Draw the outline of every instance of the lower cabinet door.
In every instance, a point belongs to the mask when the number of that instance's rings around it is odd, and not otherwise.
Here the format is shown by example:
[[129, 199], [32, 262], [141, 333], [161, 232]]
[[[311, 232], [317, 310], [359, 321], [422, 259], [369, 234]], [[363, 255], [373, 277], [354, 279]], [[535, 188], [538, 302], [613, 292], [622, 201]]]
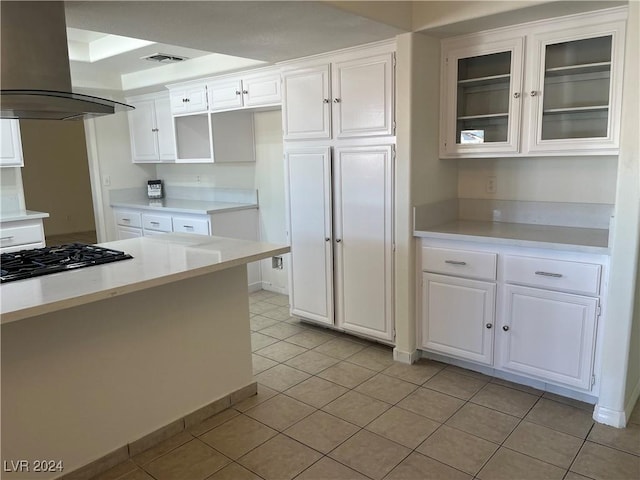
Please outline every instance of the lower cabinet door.
[[550, 382], [590, 390], [591, 384], [595, 342], [596, 316], [598, 300], [594, 298], [514, 285], [505, 285], [504, 316], [501, 327], [496, 335], [500, 335], [501, 347], [501, 368], [536, 377]]
[[117, 232], [118, 240], [130, 239], [131, 238], [142, 237], [142, 230], [139, 228], [134, 228], [123, 226], [117, 226]]
[[488, 365], [493, 364], [493, 347], [496, 287], [495, 283], [467, 279], [423, 272], [423, 302], [421, 344], [424, 349]]
[[392, 342], [394, 335], [393, 283], [393, 164], [391, 146], [373, 146], [369, 147], [336, 147], [333, 168], [334, 202], [336, 322], [346, 331]]
[[331, 160], [329, 148], [320, 147], [312, 149], [292, 149], [287, 151], [285, 160], [286, 186], [289, 230], [288, 234], [291, 247], [290, 272], [290, 301], [292, 314], [330, 325], [334, 325], [333, 296], [333, 271], [331, 191]]

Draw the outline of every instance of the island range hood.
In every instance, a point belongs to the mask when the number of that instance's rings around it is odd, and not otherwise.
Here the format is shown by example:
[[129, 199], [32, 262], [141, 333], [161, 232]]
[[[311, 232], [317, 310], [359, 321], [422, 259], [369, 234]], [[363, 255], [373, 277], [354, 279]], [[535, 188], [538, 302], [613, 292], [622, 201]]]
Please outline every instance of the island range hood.
[[130, 105], [102, 98], [72, 92], [65, 19], [64, 2], [34, 1], [9, 1], [1, 0], [0, 4], [1, 32], [0, 73], [0, 118], [58, 120], [81, 120], [133, 109]]

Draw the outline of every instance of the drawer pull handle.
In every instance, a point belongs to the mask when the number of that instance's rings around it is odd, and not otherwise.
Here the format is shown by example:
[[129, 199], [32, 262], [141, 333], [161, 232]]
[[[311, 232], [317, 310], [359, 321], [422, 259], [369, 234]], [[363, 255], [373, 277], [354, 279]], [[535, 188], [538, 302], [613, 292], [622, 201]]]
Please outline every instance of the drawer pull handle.
[[492, 328], [492, 324], [491, 323], [487, 323], [486, 326], [487, 329], [491, 329]]
[[506, 325], [502, 327], [503, 331], [507, 332], [508, 330], [509, 332], [509, 326]]
[[463, 261], [447, 260], [445, 260], [445, 263], [449, 264], [454, 265], [464, 266], [468, 264], [467, 263]]
[[536, 271], [535, 274], [537, 275], [549, 277], [560, 278], [564, 276], [561, 274], [548, 272], [540, 271]]
[[194, 227], [191, 225], [184, 225], [182, 226], [186, 229], [191, 229], [191, 231]]
[[155, 225], [160, 225], [160, 223], [155, 221], [151, 221], [150, 224]]
[[0, 237], [0, 239], [1, 241], [10, 240], [14, 238], [14, 236], [6, 236], [4, 237]]
[[122, 221], [125, 222], [129, 222], [132, 221], [128, 218], [122, 218]]

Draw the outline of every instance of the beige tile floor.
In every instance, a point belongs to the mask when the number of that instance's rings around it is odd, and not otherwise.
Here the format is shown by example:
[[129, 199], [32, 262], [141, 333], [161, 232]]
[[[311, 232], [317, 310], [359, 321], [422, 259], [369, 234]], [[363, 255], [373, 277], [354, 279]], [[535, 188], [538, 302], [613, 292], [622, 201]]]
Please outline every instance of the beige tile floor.
[[397, 480], [432, 479], [530, 480], [553, 479], [639, 480], [640, 476], [640, 407], [636, 408], [627, 429], [617, 429], [593, 423], [590, 405], [424, 359], [411, 366], [393, 362], [390, 348], [299, 322], [288, 315], [287, 297], [263, 291], [252, 294], [250, 301], [254, 372], [259, 383], [259, 394], [203, 422], [99, 476], [98, 480], [203, 480], [286, 479], [309, 480], [374, 479]]

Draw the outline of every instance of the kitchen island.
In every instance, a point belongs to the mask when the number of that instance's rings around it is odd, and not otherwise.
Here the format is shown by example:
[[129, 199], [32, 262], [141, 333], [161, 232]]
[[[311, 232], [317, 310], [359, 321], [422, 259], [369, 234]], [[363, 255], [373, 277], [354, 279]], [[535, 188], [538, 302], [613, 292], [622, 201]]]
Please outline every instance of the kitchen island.
[[[289, 248], [255, 242], [187, 234], [169, 234], [100, 244], [133, 255], [131, 259], [2, 284], [0, 289], [2, 320], [2, 442], [3, 478], [54, 478], [75, 471], [81, 479], [127, 459], [161, 440], [256, 392], [252, 374], [246, 263], [289, 252]], [[35, 460], [49, 460], [64, 468], [38, 473], [33, 471]], [[22, 459], [31, 471], [19, 471]]]

